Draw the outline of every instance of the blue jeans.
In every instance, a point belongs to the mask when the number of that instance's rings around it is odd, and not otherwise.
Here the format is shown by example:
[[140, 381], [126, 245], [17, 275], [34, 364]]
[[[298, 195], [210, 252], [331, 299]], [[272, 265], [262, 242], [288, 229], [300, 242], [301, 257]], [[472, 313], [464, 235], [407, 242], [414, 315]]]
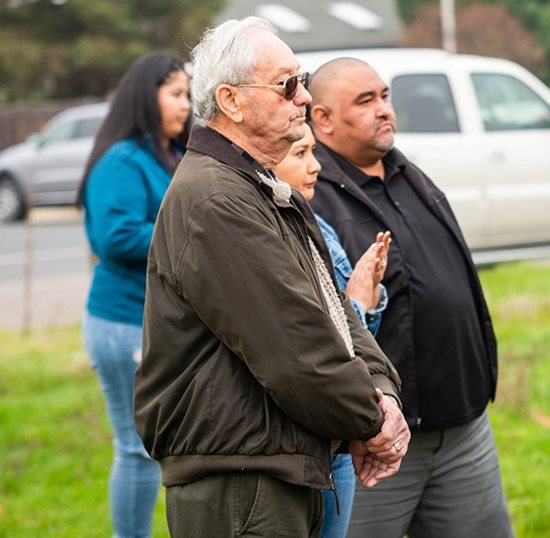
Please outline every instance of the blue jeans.
[[336, 502], [334, 492], [329, 490], [323, 490], [324, 512], [324, 518], [321, 533], [321, 538], [346, 538], [351, 515], [355, 490], [355, 475], [350, 454], [334, 454], [331, 456], [332, 462], [332, 473], [339, 502], [340, 514], [338, 515], [336, 509]]
[[83, 332], [85, 348], [91, 359], [92, 365], [97, 372], [105, 398], [107, 410], [114, 433], [114, 458], [109, 481], [109, 496], [113, 529], [116, 538], [148, 538], [151, 534], [151, 521], [160, 482], [160, 472], [158, 464], [148, 456], [136, 431], [133, 413], [133, 395], [134, 377], [141, 355], [141, 345], [142, 329], [138, 326], [113, 322], [86, 314], [83, 321]]

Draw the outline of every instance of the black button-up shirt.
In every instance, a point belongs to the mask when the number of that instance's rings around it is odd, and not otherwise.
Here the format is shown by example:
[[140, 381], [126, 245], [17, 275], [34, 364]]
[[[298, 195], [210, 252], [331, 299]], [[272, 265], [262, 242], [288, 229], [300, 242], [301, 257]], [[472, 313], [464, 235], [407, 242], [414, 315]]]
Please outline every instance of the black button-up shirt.
[[[412, 306], [415, 358], [417, 410], [419, 421], [430, 429], [436, 428], [439, 422], [450, 423], [463, 422], [465, 408], [482, 409], [489, 397], [489, 385], [483, 337], [466, 261], [454, 236], [443, 222], [427, 207], [403, 174], [408, 162], [398, 154], [391, 152], [384, 158], [385, 179], [367, 175], [334, 152], [327, 148], [345, 174], [355, 182], [381, 212], [392, 233], [395, 242], [391, 247], [385, 282], [389, 292], [389, 303], [377, 338], [391, 360], [392, 354], [386, 350], [400, 344], [394, 340], [400, 338], [397, 321], [402, 313], [393, 311], [392, 300], [399, 294], [409, 294]], [[436, 403], [446, 401], [446, 410], [456, 409], [456, 416], [441, 417]], [[400, 252], [400, 258], [405, 265], [405, 271], [396, 272], [391, 264], [398, 263], [394, 253], [397, 248]], [[354, 265], [363, 252], [348, 252]], [[476, 388], [468, 386], [472, 377], [480, 382]], [[390, 326], [384, 323], [385, 318], [392, 321]], [[411, 378], [403, 374], [404, 381]]]

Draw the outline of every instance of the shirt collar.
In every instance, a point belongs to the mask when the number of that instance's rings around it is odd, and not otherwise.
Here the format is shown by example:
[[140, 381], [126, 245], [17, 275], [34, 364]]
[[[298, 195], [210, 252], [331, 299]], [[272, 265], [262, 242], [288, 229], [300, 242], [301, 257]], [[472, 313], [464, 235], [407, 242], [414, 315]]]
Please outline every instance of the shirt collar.
[[[377, 176], [373, 176], [365, 173], [329, 147], [325, 146], [328, 151], [345, 174], [351, 178], [358, 186], [362, 187], [368, 183], [376, 179], [381, 179]], [[385, 175], [387, 181], [396, 174], [404, 171], [407, 163], [405, 157], [398, 151], [391, 149], [382, 159], [385, 169]]]

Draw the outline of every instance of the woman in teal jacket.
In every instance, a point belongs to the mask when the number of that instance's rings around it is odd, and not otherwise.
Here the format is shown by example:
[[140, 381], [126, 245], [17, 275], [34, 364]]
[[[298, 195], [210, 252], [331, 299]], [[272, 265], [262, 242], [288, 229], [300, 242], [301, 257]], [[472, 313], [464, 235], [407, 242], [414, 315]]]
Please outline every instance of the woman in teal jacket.
[[183, 154], [190, 108], [188, 79], [181, 60], [161, 52], [144, 55], [132, 65], [121, 80], [112, 100], [110, 110], [99, 131], [81, 183], [78, 201], [85, 211], [84, 224], [90, 247], [96, 259], [83, 325], [85, 347], [98, 374], [114, 434], [114, 459], [110, 475], [109, 492], [113, 532], [118, 538], [150, 537], [152, 514], [159, 486], [160, 474], [157, 463], [149, 458], [135, 429], [133, 415], [133, 385], [135, 371], [141, 355], [142, 318], [145, 293], [147, 255], [157, 213], [172, 176]]

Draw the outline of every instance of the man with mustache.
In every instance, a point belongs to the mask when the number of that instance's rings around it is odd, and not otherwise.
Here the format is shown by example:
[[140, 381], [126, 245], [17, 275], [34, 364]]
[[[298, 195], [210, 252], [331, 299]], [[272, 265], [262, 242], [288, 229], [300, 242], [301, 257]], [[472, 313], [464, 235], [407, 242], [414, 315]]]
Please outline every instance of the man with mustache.
[[312, 208], [335, 228], [353, 265], [382, 229], [391, 231], [393, 240], [384, 281], [390, 299], [376, 338], [401, 375], [403, 410], [413, 437], [399, 473], [371, 490], [358, 490], [348, 537], [408, 538], [507, 538], [513, 535], [502, 489], [498, 461], [486, 407], [495, 395], [497, 372], [496, 342], [490, 317], [471, 255], [447, 200], [430, 179], [393, 146], [396, 118], [390, 101], [389, 88], [371, 66], [357, 59], [341, 58], [322, 65], [313, 77], [311, 114], [317, 145], [315, 155], [322, 167]]
[[306, 107], [310, 102], [307, 73], [301, 73], [296, 57], [266, 20], [250, 16], [240, 21], [230, 20], [207, 32], [193, 51], [194, 69], [192, 92], [194, 109], [205, 125], [194, 125], [185, 155], [167, 191], [158, 216], [149, 255], [144, 322], [143, 358], [136, 377], [135, 412], [138, 430], [150, 455], [160, 462], [166, 493], [167, 517], [171, 536], [210, 537], [238, 536], [303, 538], [319, 536], [323, 514], [321, 489], [334, 487], [330, 466], [330, 453], [345, 440], [364, 485], [371, 486], [397, 471], [411, 436], [398, 405], [399, 380], [394, 368], [359, 321], [349, 300], [339, 295], [327, 247], [311, 211], [301, 195], [277, 179], [272, 168], [283, 159], [293, 143], [304, 137]]

